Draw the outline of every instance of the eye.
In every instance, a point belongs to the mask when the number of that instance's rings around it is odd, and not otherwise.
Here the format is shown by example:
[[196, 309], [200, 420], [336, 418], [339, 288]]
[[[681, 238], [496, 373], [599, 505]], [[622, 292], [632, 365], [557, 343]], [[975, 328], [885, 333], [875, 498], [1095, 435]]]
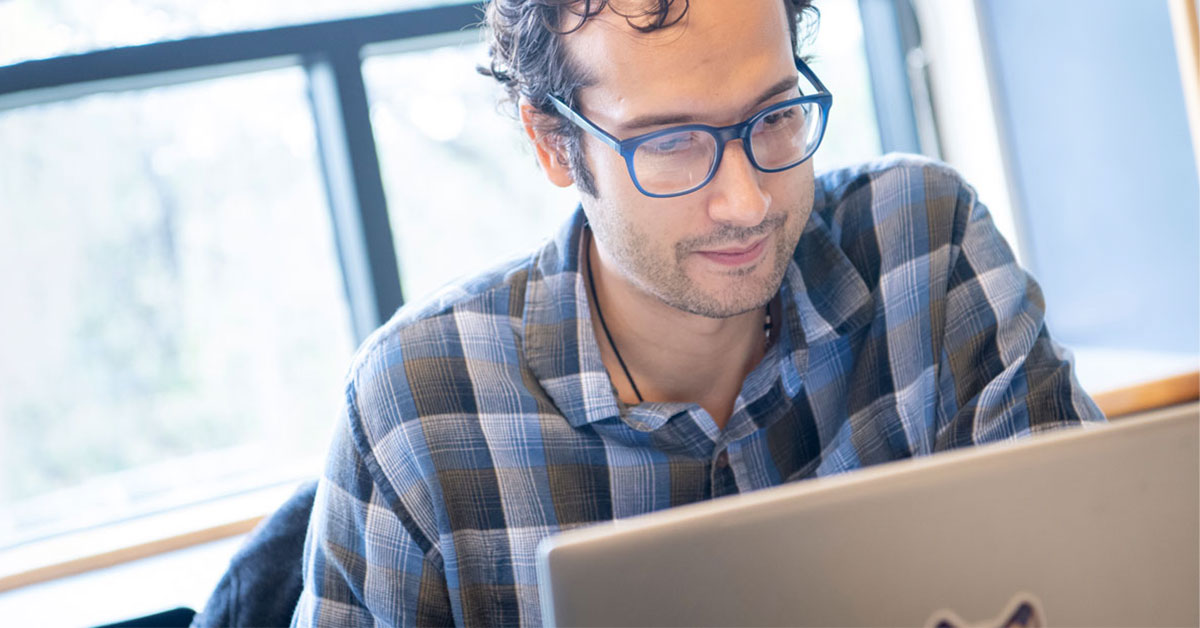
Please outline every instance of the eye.
[[764, 126], [776, 126], [786, 122], [795, 117], [797, 113], [797, 107], [787, 107], [787, 108], [773, 112], [763, 118], [763, 122]]
[[645, 143], [642, 147], [655, 153], [662, 154], [680, 153], [689, 150], [696, 144], [692, 134], [678, 134], [676, 135], [670, 135], [652, 140]]

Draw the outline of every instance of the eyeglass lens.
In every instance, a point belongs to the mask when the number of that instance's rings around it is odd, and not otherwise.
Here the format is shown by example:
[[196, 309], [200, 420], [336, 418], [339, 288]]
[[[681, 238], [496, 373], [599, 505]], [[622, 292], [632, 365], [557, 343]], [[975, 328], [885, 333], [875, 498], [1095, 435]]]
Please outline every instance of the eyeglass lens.
[[[638, 146], [633, 156], [634, 175], [644, 190], [653, 194], [673, 194], [693, 189], [703, 184], [713, 167], [717, 152], [716, 137], [705, 131], [683, 131], [654, 138]], [[817, 103], [802, 103], [773, 111], [756, 122], [750, 132], [750, 150], [759, 168], [771, 170], [785, 168], [799, 163], [810, 155], [819, 139], [822, 110]]]

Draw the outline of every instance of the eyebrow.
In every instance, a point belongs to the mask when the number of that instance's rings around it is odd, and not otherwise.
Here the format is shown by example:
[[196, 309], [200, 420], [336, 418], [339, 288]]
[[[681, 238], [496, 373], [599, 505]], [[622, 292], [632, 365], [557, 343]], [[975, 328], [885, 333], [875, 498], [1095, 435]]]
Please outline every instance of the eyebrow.
[[[677, 113], [669, 113], [649, 114], [636, 117], [625, 123], [619, 125], [619, 132], [625, 133], [654, 126], [674, 124], [682, 124], [695, 121], [695, 114], [690, 112], [681, 112]], [[797, 86], [799, 82], [799, 74], [782, 79], [764, 91], [761, 96], [748, 106], [746, 110], [753, 110], [766, 101]]]

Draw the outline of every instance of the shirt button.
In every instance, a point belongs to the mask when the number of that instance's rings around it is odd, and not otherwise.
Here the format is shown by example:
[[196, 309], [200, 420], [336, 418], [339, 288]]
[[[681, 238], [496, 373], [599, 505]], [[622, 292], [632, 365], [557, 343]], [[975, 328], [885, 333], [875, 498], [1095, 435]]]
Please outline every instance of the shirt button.
[[725, 469], [729, 464], [728, 455], [727, 451], [722, 451], [718, 456], [716, 460], [716, 464], [717, 468]]

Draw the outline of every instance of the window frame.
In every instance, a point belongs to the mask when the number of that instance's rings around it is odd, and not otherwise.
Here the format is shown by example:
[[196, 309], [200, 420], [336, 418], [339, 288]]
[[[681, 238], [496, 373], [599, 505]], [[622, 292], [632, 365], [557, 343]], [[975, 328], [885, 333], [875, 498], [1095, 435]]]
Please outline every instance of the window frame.
[[373, 45], [426, 40], [475, 30], [484, 5], [472, 2], [306, 24], [196, 37], [22, 62], [0, 68], [0, 111], [79, 98], [92, 94], [175, 85], [297, 65], [305, 70], [318, 143], [318, 153], [336, 241], [336, 246], [357, 344], [361, 342], [404, 303], [400, 277], [362, 71], [364, 49]]

